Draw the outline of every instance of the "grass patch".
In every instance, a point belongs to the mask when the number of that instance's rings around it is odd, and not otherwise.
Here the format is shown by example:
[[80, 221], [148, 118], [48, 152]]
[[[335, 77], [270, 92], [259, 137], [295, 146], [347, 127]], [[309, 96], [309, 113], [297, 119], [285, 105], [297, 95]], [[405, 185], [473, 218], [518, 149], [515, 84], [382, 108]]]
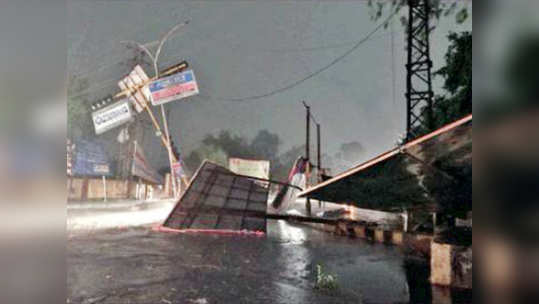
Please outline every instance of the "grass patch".
[[317, 263], [316, 268], [316, 280], [314, 288], [318, 290], [325, 291], [332, 291], [337, 290], [339, 286], [338, 285], [337, 276], [335, 275], [325, 273], [321, 265]]

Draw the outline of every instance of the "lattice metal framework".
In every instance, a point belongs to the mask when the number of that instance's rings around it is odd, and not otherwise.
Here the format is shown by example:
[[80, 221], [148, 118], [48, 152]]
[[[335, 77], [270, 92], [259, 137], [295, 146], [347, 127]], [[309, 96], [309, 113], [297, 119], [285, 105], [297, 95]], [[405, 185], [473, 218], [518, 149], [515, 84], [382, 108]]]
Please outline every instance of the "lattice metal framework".
[[433, 106], [433, 97], [431, 73], [432, 63], [430, 56], [429, 29], [430, 0], [408, 0], [409, 9], [408, 28], [408, 62], [406, 66], [407, 70], [407, 91], [406, 95], [407, 103], [407, 140], [411, 140], [432, 130], [433, 126], [432, 114]]
[[189, 229], [208, 230], [253, 231], [266, 232], [266, 224], [267, 202], [269, 188], [263, 185], [258, 179], [235, 174], [225, 168], [205, 160], [200, 167], [183, 195], [166, 220], [163, 226], [174, 229], [185, 230]]

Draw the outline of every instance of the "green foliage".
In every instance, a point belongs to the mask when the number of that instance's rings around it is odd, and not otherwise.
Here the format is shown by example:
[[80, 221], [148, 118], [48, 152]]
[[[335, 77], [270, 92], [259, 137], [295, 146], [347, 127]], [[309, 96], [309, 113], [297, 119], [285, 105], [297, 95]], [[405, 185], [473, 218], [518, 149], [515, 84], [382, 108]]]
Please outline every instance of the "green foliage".
[[446, 65], [434, 73], [435, 76], [440, 76], [444, 78], [444, 82], [443, 89], [448, 93], [436, 96], [435, 105], [433, 112], [434, 127], [437, 128], [452, 122], [468, 114], [472, 113], [472, 32], [464, 32], [459, 34], [452, 33], [447, 37], [450, 41], [450, 45], [445, 56]]
[[432, 200], [427, 196], [427, 192], [420, 184], [417, 176], [412, 172], [414, 163], [409, 160], [405, 155], [400, 154], [384, 161], [371, 168], [356, 175], [353, 187], [348, 190], [344, 189], [338, 192], [347, 193], [352, 198], [356, 198], [364, 208], [391, 211], [396, 208], [408, 209], [422, 207], [432, 204]]
[[[288, 174], [288, 171], [283, 172], [278, 153], [281, 142], [278, 135], [262, 129], [251, 142], [240, 136], [232, 134], [228, 131], [221, 131], [217, 136], [209, 134], [203, 139], [201, 147], [191, 153], [185, 160], [189, 169], [195, 170], [204, 159], [209, 159], [223, 165], [228, 166], [228, 157], [234, 157], [250, 159], [262, 159], [271, 161], [271, 171], [270, 173], [272, 177], [283, 178]], [[286, 162], [289, 170], [298, 154], [288, 163], [288, 158], [285, 153]]]
[[[443, 88], [444, 92], [435, 96], [434, 101], [432, 121], [432, 128], [427, 128], [424, 126], [416, 130], [418, 136], [424, 135], [445, 125], [453, 122], [471, 113], [472, 113], [472, 32], [463, 32], [461, 33], [450, 33], [448, 37], [450, 44], [445, 55], [446, 65], [441, 68], [433, 74], [436, 77], [441, 77], [444, 79]], [[429, 121], [428, 112], [423, 110], [424, 121]]]
[[204, 145], [189, 154], [185, 160], [186, 164], [188, 168], [191, 172], [195, 172], [198, 167], [204, 160], [208, 160], [225, 167], [228, 167], [228, 156], [226, 152], [220, 147], [209, 145]]
[[[461, 24], [465, 22], [469, 17], [468, 3], [466, 3], [462, 6], [458, 5], [457, 0], [451, 1], [429, 0], [431, 4], [431, 19], [438, 20], [442, 17], [449, 17], [453, 15], [456, 23]], [[368, 5], [370, 8], [370, 13], [372, 21], [377, 21], [385, 15], [389, 15], [395, 12], [399, 12], [408, 5], [408, 0], [369, 0]], [[406, 27], [408, 23], [408, 17], [402, 16], [400, 20], [403, 27]], [[387, 23], [383, 25], [387, 28], [389, 24]]]
[[224, 150], [219, 147], [211, 146], [204, 146], [197, 150], [198, 155], [201, 159], [202, 160], [206, 159], [223, 166], [228, 166], [228, 156]]
[[228, 131], [221, 131], [218, 136], [216, 136], [209, 134], [202, 141], [203, 145], [208, 146], [218, 147], [222, 149], [227, 154], [232, 157], [247, 158], [253, 158], [254, 156], [251, 150], [248, 142], [245, 138], [232, 134]]
[[[81, 79], [72, 77], [69, 82], [68, 87], [67, 112], [67, 134], [69, 138], [91, 136], [94, 130], [91, 118], [91, 112], [89, 108], [87, 100], [81, 96], [76, 96], [79, 92], [85, 90], [88, 86], [88, 81], [85, 79]], [[74, 98], [68, 96], [74, 96]]]
[[280, 141], [279, 136], [270, 132], [266, 130], [261, 130], [257, 135], [251, 142], [250, 147], [251, 152], [258, 156], [271, 161], [275, 161], [279, 151]]
[[316, 268], [316, 279], [315, 286], [314, 288], [319, 290], [326, 291], [332, 291], [338, 289], [338, 287], [337, 276], [335, 275], [328, 274], [324, 272], [321, 265], [317, 263]]
[[[457, 120], [472, 113], [472, 32], [467, 32], [449, 34], [450, 45], [445, 55], [446, 65], [433, 74], [444, 79], [443, 89], [445, 93], [436, 96], [433, 112], [433, 130], [422, 130], [421, 134], [425, 134]], [[435, 145], [439, 146], [436, 155], [425, 155], [426, 161], [453, 178], [449, 179], [426, 169], [423, 184], [437, 205], [439, 211], [443, 213], [462, 216], [472, 208], [472, 166], [466, 162], [459, 162], [460, 158], [455, 156], [455, 150], [452, 158], [440, 158], [440, 155], [445, 155], [450, 148], [447, 143], [440, 141]], [[462, 153], [466, 154], [471, 147], [462, 147]]]

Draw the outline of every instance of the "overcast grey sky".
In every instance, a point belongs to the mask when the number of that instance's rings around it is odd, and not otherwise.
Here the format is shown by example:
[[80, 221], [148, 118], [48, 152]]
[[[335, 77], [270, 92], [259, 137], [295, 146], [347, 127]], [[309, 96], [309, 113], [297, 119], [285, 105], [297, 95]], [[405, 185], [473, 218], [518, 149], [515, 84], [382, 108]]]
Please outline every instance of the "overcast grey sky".
[[[168, 41], [162, 52], [161, 65], [166, 66], [184, 59], [189, 62], [197, 77], [201, 95], [168, 104], [171, 109], [170, 124], [172, 134], [185, 154], [196, 148], [205, 134], [228, 130], [243, 136], [252, 137], [261, 129], [266, 129], [279, 135], [283, 142], [281, 152], [304, 142], [304, 110], [300, 103], [302, 99], [311, 104], [313, 113], [322, 125], [324, 149], [332, 154], [343, 142], [360, 141], [367, 150], [358, 162], [391, 148], [405, 128], [405, 68], [404, 31], [396, 15], [392, 29], [380, 30], [368, 41], [335, 65], [314, 77], [292, 88], [265, 98], [241, 101], [229, 100], [256, 95], [261, 95], [289, 85], [322, 67], [344, 53], [379, 24], [371, 20], [366, 1], [153, 1], [70, 1], [69, 6], [68, 33], [69, 51], [68, 64], [70, 73], [89, 79], [94, 89], [90, 96], [100, 97], [117, 92], [116, 81], [129, 71], [129, 66], [118, 64], [133, 54], [118, 42], [124, 40], [151, 41], [156, 39], [176, 23], [190, 19], [191, 23]], [[443, 56], [448, 46], [446, 36], [451, 31], [472, 30], [471, 17], [464, 25], [457, 25], [452, 17], [442, 19], [431, 38], [432, 56], [436, 68], [444, 64]], [[146, 150], [157, 148], [150, 158], [156, 167], [167, 163], [166, 155], [155, 139], [145, 142]], [[393, 77], [395, 81], [395, 98], [393, 94]]]

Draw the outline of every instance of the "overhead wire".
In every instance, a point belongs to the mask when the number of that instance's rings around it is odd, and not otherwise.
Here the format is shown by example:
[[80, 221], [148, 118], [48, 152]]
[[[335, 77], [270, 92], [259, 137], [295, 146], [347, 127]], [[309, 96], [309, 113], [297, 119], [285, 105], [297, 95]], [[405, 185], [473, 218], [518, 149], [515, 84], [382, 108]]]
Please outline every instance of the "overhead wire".
[[224, 98], [214, 97], [207, 95], [203, 95], [200, 97], [205, 97], [210, 99], [214, 99], [228, 101], [238, 101], [238, 102], [251, 100], [255, 100], [264, 98], [269, 97], [288, 90], [293, 88], [314, 77], [327, 70], [351, 54], [372, 37], [375, 33], [386, 25], [393, 17], [399, 13], [398, 11], [394, 11], [389, 17], [382, 22], [377, 26], [363, 38], [357, 42], [354, 46], [322, 67], [304, 77], [289, 84], [285, 86], [271, 91], [266, 93], [238, 98]]
[[[103, 69], [104, 68], [109, 68], [125, 61], [126, 60], [122, 59], [112, 63], [104, 63], [86, 71], [75, 73], [73, 75], [74, 77], [78, 77], [92, 73]], [[324, 49], [337, 48], [350, 44], [350, 42], [332, 45], [293, 50], [265, 50], [272, 52], [283, 52], [306, 51], [311, 51]], [[276, 90], [275, 94], [282, 91], [299, 84], [321, 72], [327, 68], [325, 66], [322, 69], [314, 72], [315, 75], [308, 75], [306, 79], [301, 79], [295, 82], [290, 85]], [[241, 101], [245, 99], [256, 99], [270, 96], [275, 92], [267, 92], [269, 93], [240, 98], [219, 98], [222, 99], [234, 101]], [[71, 98], [79, 97], [86, 94], [86, 92], [103, 89], [116, 84], [115, 82], [108, 85], [95, 86], [75, 95], [69, 96]], [[471, 0], [448, 0], [440, 2], [454, 2], [452, 3], [461, 2], [471, 2]], [[398, 9], [394, 11], [387, 20], [380, 25], [380, 27], [389, 21], [394, 15], [398, 13]], [[118, 45], [114, 45], [108, 53], [112, 53], [113, 51]], [[354, 50], [359, 46], [356, 44], [350, 51]], [[98, 83], [101, 84], [113, 80], [108, 80]], [[339, 61], [343, 58], [337, 58], [336, 61]], [[328, 68], [335, 63], [330, 63]], [[348, 56], [347, 52], [344, 57]]]
[[[101, 90], [105, 88], [115, 86], [117, 83], [117, 79], [115, 78], [99, 82], [81, 91], [76, 94], [68, 96], [70, 98], [77, 98], [81, 96], [85, 95], [93, 91]], [[273, 52], [302, 52], [322, 50], [333, 48], [341, 48], [345, 46], [353, 43], [354, 42], [345, 42], [343, 43], [339, 43], [321, 46], [302, 49], [288, 49], [280, 50], [276, 49], [268, 50], [262, 50], [260, 51]], [[160, 64], [162, 66], [167, 66], [185, 57], [182, 55], [177, 56], [171, 57], [165, 62]], [[374, 36], [369, 39], [379, 38], [391, 34], [389, 33], [387, 34]], [[201, 97], [212, 98], [211, 96], [201, 95]], [[118, 60], [117, 64], [126, 61], [124, 60]], [[355, 41], [354, 46], [358, 44]]]
[[[400, 10], [394, 10], [386, 19], [377, 26], [363, 38], [356, 43], [351, 48], [322, 67], [300, 79], [280, 88], [270, 91], [266, 93], [236, 98], [222, 97], [200, 94], [199, 97], [210, 99], [238, 102], [266, 98], [283, 92], [293, 88], [314, 77], [327, 70], [344, 59], [355, 51], [366, 42], [370, 40], [374, 35], [378, 31], [389, 23], [395, 15], [399, 14]], [[76, 98], [85, 95], [89, 92], [106, 88], [117, 84], [114, 82], [106, 85], [90, 87], [75, 95], [68, 96], [71, 98]], [[168, 61], [176, 60], [183, 56], [179, 56], [174, 59]], [[323, 46], [317, 49], [324, 48]], [[102, 84], [106, 82], [105, 81], [100, 83]], [[318, 48], [311, 48], [316, 49]]]

